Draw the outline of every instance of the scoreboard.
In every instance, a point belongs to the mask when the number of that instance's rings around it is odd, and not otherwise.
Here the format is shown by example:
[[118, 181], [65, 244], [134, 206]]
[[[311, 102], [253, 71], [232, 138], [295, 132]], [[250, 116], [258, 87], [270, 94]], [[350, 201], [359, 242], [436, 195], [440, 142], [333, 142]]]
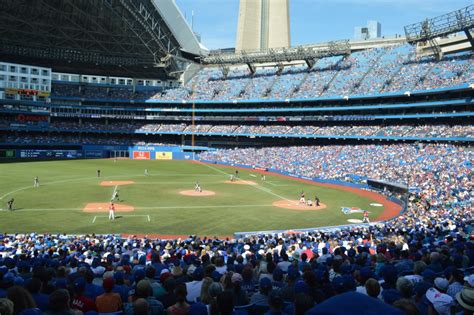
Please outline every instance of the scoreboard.
[[24, 158], [78, 158], [82, 157], [82, 150], [59, 150], [39, 149], [22, 149], [18, 151], [17, 157]]

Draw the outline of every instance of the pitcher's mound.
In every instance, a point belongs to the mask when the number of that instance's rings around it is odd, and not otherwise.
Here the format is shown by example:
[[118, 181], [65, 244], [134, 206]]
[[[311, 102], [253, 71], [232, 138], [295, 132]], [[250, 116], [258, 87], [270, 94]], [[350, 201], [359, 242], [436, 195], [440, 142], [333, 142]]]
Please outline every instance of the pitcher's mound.
[[289, 200], [291, 201], [285, 200], [280, 200], [278, 201], [272, 202], [273, 206], [286, 209], [294, 210], [307, 211], [311, 211], [320, 210], [326, 208], [326, 204], [320, 203], [320, 206], [316, 207], [315, 207], [313, 203], [313, 206], [308, 206], [304, 204], [300, 204], [298, 200]]
[[103, 181], [99, 184], [102, 186], [118, 186], [125, 185], [134, 184], [134, 181]]
[[193, 190], [185, 190], [178, 192], [182, 195], [189, 196], [196, 196], [200, 197], [205, 196], [212, 196], [216, 194], [214, 191], [202, 190], [202, 192], [200, 192]]
[[227, 180], [229, 181], [225, 181], [225, 183], [230, 184], [247, 185], [256, 185], [258, 184], [253, 181], [243, 180], [237, 180], [233, 181]]
[[[83, 210], [85, 212], [108, 212], [109, 207], [109, 203], [87, 203]], [[130, 212], [134, 211], [134, 207], [130, 205], [115, 203], [114, 204], [116, 213], [117, 212]]]

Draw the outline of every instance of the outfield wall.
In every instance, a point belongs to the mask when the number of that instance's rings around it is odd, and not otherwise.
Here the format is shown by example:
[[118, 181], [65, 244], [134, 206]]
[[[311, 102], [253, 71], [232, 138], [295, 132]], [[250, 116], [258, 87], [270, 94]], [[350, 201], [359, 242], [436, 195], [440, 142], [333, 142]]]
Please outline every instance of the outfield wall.
[[[144, 160], [194, 160], [194, 154], [189, 146], [141, 146], [107, 145], [77, 145], [58, 144], [54, 145], [47, 145], [3, 146], [0, 150], [0, 162], [20, 160], [24, 161], [29, 160], [49, 160], [72, 159], [98, 159], [115, 157], [114, 152], [127, 152], [129, 157], [133, 159]], [[207, 150], [209, 148], [200, 147], [193, 148], [200, 151]]]

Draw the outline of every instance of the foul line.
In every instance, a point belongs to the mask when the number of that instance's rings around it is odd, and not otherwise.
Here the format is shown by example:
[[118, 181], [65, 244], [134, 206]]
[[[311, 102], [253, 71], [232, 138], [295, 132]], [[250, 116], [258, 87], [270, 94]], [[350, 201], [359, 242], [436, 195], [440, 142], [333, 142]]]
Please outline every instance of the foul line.
[[[135, 210], [151, 210], [158, 209], [156, 210], [163, 209], [196, 209], [219, 208], [240, 208], [263, 207], [273, 207], [273, 204], [255, 204], [253, 205], [211, 205], [205, 206], [207, 205], [185, 206], [172, 206], [150, 207], [145, 206], [143, 207], [135, 207]], [[13, 211], [13, 213], [18, 212], [28, 212], [51, 211], [79, 211], [83, 212], [83, 208], [33, 208], [29, 209], [20, 209]], [[6, 212], [11, 213], [12, 211], [4, 209], [1, 209], [0, 212]]]
[[[298, 204], [293, 201], [287, 198], [273, 192], [267, 188], [263, 188], [261, 187], [257, 184], [258, 185], [248, 185], [255, 188], [272, 195], [285, 200], [291, 203]], [[219, 169], [207, 164], [204, 164], [204, 165], [213, 170], [228, 176], [229, 174]], [[237, 178], [237, 180], [241, 180], [239, 179]]]
[[112, 202], [114, 200], [118, 185], [115, 185], [111, 200]]

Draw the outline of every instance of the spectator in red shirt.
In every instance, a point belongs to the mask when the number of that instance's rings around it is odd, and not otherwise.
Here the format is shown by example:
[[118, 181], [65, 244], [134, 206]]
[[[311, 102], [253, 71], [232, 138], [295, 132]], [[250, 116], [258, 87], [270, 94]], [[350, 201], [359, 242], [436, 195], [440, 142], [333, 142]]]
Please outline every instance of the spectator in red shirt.
[[80, 277], [81, 278], [76, 279], [74, 283], [74, 296], [71, 303], [71, 308], [79, 310], [85, 313], [89, 311], [96, 311], [96, 306], [93, 300], [85, 296], [84, 293], [86, 282], [84, 278]]

